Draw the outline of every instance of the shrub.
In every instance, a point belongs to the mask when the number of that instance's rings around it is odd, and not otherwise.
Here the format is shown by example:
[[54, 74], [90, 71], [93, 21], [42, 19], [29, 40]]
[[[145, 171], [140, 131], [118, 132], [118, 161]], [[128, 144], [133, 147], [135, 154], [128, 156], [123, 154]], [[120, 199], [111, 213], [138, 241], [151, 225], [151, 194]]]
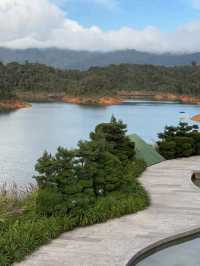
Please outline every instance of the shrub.
[[139, 160], [135, 160], [132, 164], [132, 168], [130, 172], [135, 178], [138, 177], [143, 173], [147, 166], [144, 160], [138, 159]]
[[191, 133], [190, 132], [190, 137], [193, 139], [194, 143], [194, 147], [195, 151], [193, 152], [197, 155], [200, 155], [200, 133], [196, 131], [195, 131]]
[[158, 144], [160, 154], [165, 158], [167, 159], [171, 159], [176, 158], [176, 143], [173, 141], [163, 141]]
[[44, 213], [47, 215], [58, 213], [67, 214], [75, 211], [79, 209], [85, 210], [96, 201], [98, 197], [102, 197], [114, 191], [119, 191], [130, 185], [134, 176], [138, 176], [144, 168], [143, 162], [134, 163], [135, 149], [135, 145], [126, 135], [126, 125], [112, 117], [111, 122], [98, 125], [90, 135], [90, 141], [79, 142], [77, 150], [69, 150], [59, 147], [55, 156], [45, 152], [36, 165], [36, 169], [40, 175], [35, 176], [40, 189], [38, 193], [37, 206], [38, 213]]
[[[69, 216], [56, 216], [46, 217], [39, 216], [35, 213], [34, 217], [31, 217], [24, 215], [11, 223], [9, 225], [1, 234], [0, 239], [0, 266], [9, 266], [16, 262], [21, 261], [26, 256], [42, 245], [47, 243], [56, 237], [62, 232], [71, 230], [76, 227], [90, 225], [97, 223], [101, 223], [113, 218], [132, 213], [142, 210], [149, 205], [149, 200], [148, 196], [141, 186], [137, 182], [137, 190], [134, 192], [125, 193], [119, 192], [103, 197], [99, 197], [93, 206], [91, 206], [85, 210], [81, 209], [78, 210]], [[133, 184], [133, 190], [135, 190], [135, 184]]]
[[194, 154], [194, 143], [192, 138], [190, 137], [186, 137], [182, 136], [180, 137], [174, 137], [174, 141], [176, 144], [175, 150], [176, 152], [176, 157], [188, 157]]
[[126, 124], [124, 124], [121, 120], [117, 121], [115, 117], [113, 115], [110, 123], [104, 123], [97, 125], [94, 132], [91, 132], [90, 136], [91, 140], [97, 143], [99, 142], [104, 143], [104, 147], [105, 147], [107, 151], [119, 158], [120, 162], [125, 162], [134, 160], [135, 152], [135, 146], [134, 142], [130, 140], [130, 139], [127, 135], [126, 137], [127, 128]]
[[59, 212], [68, 214], [72, 209], [85, 207], [94, 201], [93, 181], [87, 176], [79, 175], [83, 172], [80, 171], [81, 166], [77, 162], [75, 156], [75, 151], [70, 151], [66, 149], [59, 147], [55, 157], [45, 152], [36, 165], [36, 169], [40, 174], [34, 178], [38, 181], [39, 188], [37, 203], [37, 208], [38, 212], [42, 213], [46, 213], [48, 215]]
[[110, 219], [120, 217], [129, 214], [134, 213], [147, 207], [149, 203], [149, 199], [147, 195], [143, 189], [139, 186], [138, 189], [139, 189], [141, 194], [138, 193], [138, 191], [134, 194], [133, 191], [129, 193], [124, 193], [120, 192], [116, 193], [112, 193], [106, 197], [102, 197], [98, 198], [98, 199], [93, 207], [89, 208], [85, 211], [80, 211], [79, 216], [79, 224], [83, 226], [99, 223], [105, 222]]
[[49, 218], [41, 218], [30, 220], [17, 220], [9, 226], [9, 227], [5, 232], [1, 234], [0, 241], [0, 265], [4, 266], [10, 265], [14, 262], [20, 261], [22, 259], [28, 254], [39, 246], [45, 243], [51, 239], [56, 237], [62, 232], [63, 228], [62, 222], [61, 218], [57, 217], [51, 217]]
[[186, 123], [181, 123], [176, 127], [166, 127], [163, 133], [161, 133], [158, 135], [160, 139], [157, 143], [158, 145], [158, 149], [161, 155], [167, 159], [172, 159], [182, 157], [188, 157], [194, 155], [199, 155], [200, 153], [200, 132], [198, 132], [198, 126], [196, 125], [190, 126]]
[[[49, 216], [53, 214], [51, 213], [56, 213], [65, 210], [66, 213], [65, 207], [66, 208], [67, 208], [67, 205], [66, 207], [64, 206], [63, 201], [63, 195], [54, 189], [50, 188], [39, 189], [38, 195], [36, 201], [37, 210], [40, 214]], [[65, 204], [66, 205], [66, 201]]]
[[110, 123], [100, 124], [91, 135], [90, 141], [80, 142], [76, 150], [68, 150], [60, 147], [54, 156], [45, 152], [36, 165], [36, 169], [38, 174], [35, 178], [38, 183], [39, 189], [26, 197], [22, 200], [18, 201], [14, 200], [20, 206], [22, 211], [16, 215], [7, 212], [6, 219], [2, 219], [0, 211], [0, 265], [7, 266], [21, 260], [27, 255], [41, 245], [58, 236], [61, 232], [70, 230], [78, 226], [84, 226], [107, 221], [109, 219], [136, 212], [143, 209], [149, 205], [149, 198], [146, 192], [140, 184], [137, 178], [144, 170], [146, 166], [142, 160], [135, 160], [134, 155], [135, 153], [134, 146], [125, 135], [126, 131], [126, 127], [122, 122], [112, 118]]
[[26, 209], [26, 206], [23, 204], [25, 203], [30, 205], [33, 199], [36, 195], [36, 189], [34, 186], [30, 185], [24, 188], [19, 189], [19, 188], [15, 183], [8, 185], [7, 183], [3, 183], [0, 187], [0, 220], [1, 218], [0, 225], [0, 229], [3, 224], [3, 220], [8, 216], [16, 216], [23, 212], [22, 211]]

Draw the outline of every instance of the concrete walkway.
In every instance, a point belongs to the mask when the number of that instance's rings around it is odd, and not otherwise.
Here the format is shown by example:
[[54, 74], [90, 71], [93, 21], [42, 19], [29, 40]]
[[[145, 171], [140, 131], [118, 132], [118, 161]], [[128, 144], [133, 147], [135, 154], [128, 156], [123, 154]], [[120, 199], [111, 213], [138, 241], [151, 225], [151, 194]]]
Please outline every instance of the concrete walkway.
[[59, 238], [48, 245], [41, 248], [25, 261], [16, 265], [21, 266], [116, 266], [123, 266], [140, 250], [157, 241], [165, 238], [200, 226], [200, 191], [191, 181], [191, 175], [194, 170], [200, 170], [200, 157], [193, 157], [191, 158], [166, 161], [148, 168], [141, 178], [141, 181], [150, 194], [152, 200], [152, 204], [150, 208], [141, 212], [110, 221], [106, 223], [78, 229], [64, 234]]

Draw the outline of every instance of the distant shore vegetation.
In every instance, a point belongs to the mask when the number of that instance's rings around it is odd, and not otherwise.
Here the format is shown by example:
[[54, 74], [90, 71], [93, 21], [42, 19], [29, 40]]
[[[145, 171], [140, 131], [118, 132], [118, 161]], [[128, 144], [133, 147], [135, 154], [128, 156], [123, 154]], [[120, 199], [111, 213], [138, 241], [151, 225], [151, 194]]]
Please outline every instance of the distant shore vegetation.
[[169, 67], [150, 65], [130, 65], [126, 64], [116, 65], [112, 65], [105, 67], [93, 67], [86, 71], [74, 70], [65, 70], [57, 69], [45, 65], [29, 63], [21, 64], [15, 62], [11, 63], [5, 64], [0, 63], [0, 99], [10, 99], [21, 93], [28, 92], [33, 95], [36, 93], [61, 94], [75, 96], [115, 96], [125, 92], [130, 94], [136, 91], [143, 91], [150, 92], [154, 94], [159, 93], [172, 93], [180, 95], [200, 96], [199, 90], [200, 88], [200, 66], [196, 65], [192, 65]]

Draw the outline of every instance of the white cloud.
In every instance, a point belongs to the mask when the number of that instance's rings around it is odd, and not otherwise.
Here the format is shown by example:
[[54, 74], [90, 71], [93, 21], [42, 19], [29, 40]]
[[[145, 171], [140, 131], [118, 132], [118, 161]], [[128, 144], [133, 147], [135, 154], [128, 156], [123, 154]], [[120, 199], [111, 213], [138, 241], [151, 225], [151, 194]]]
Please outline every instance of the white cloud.
[[29, 36], [34, 36], [45, 40], [50, 32], [56, 28], [62, 27], [65, 20], [64, 13], [58, 8], [55, 5], [51, 4], [46, 0], [36, 0], [32, 1], [22, 0], [0, 0], [0, 41], [1, 43], [14, 40], [23, 38]]
[[161, 32], [159, 28], [149, 26], [142, 30], [138, 30], [130, 27], [123, 27], [114, 31], [104, 31], [95, 25], [88, 28], [84, 27], [77, 22], [66, 17], [65, 13], [54, 3], [49, 0], [36, 0], [32, 1], [24, 0], [0, 0], [0, 46], [15, 48], [40, 47], [51, 47], [66, 48], [80, 50], [103, 50], [136, 49], [141, 51], [160, 52], [191, 52], [200, 51], [200, 21], [195, 22], [185, 25], [173, 32], [169, 33]]

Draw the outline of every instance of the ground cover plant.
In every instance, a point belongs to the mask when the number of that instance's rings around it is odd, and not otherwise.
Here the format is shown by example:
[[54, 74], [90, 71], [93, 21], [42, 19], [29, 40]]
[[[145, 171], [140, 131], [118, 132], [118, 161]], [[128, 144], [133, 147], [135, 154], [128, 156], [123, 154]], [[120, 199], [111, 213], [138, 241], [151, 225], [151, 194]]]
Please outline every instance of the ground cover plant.
[[184, 157], [187, 157], [195, 155], [200, 155], [200, 133], [198, 130], [198, 125], [190, 125], [187, 123], [180, 122], [178, 126], [177, 127], [171, 126], [166, 126], [164, 132], [159, 134], [158, 137], [159, 137], [159, 141], [157, 142], [158, 146], [158, 150], [161, 155], [167, 159], [172, 159]]
[[[103, 123], [97, 126], [94, 132], [91, 132], [89, 141], [80, 141], [76, 150], [70, 150], [59, 147], [55, 155], [45, 152], [36, 165], [36, 169], [38, 173], [35, 177], [38, 185], [36, 190], [29, 191], [21, 196], [16, 193], [1, 193], [0, 200], [0, 205], [4, 207], [4, 211], [0, 213], [0, 265], [5, 266], [21, 260], [28, 254], [33, 251], [41, 245], [58, 236], [62, 232], [71, 230], [76, 227], [99, 223], [144, 209], [149, 203], [149, 199], [146, 192], [139, 182], [138, 177], [144, 171], [146, 166], [143, 160], [135, 160], [135, 150], [134, 143], [126, 136], [126, 126], [122, 121], [118, 121], [113, 117], [109, 123]], [[6, 204], [7, 200], [11, 204]]]

